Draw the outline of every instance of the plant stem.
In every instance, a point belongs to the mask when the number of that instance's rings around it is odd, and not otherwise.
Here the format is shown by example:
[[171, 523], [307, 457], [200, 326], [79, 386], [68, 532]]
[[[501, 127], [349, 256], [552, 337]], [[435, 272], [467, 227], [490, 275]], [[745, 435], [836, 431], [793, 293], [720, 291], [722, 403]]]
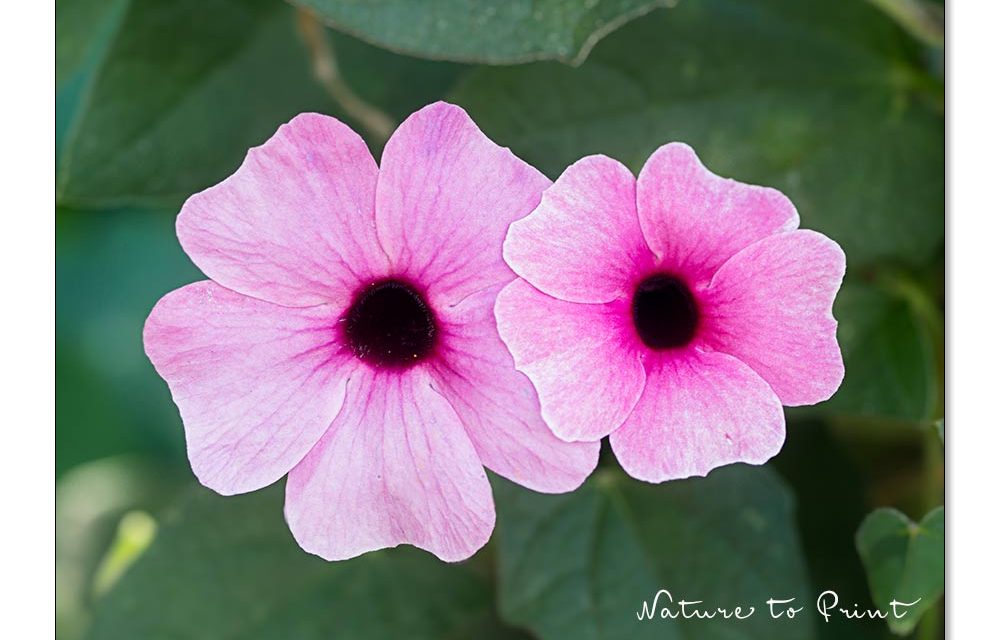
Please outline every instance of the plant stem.
[[296, 12], [299, 31], [310, 53], [314, 75], [328, 93], [347, 115], [359, 123], [374, 138], [380, 143], [384, 143], [396, 127], [395, 121], [383, 111], [359, 97], [344, 80], [338, 66], [335, 52], [327, 36], [324, 26], [313, 13], [300, 7]]

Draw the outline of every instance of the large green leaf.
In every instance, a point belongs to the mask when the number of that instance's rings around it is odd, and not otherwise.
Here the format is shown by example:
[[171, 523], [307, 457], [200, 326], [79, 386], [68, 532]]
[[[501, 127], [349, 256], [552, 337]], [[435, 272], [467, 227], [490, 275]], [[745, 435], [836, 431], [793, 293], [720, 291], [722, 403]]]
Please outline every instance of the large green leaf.
[[846, 249], [850, 270], [886, 257], [919, 263], [942, 243], [944, 224], [944, 128], [936, 106], [942, 91], [921, 67], [920, 50], [896, 25], [864, 0], [699, 0], [637, 20], [604, 40], [579, 70], [552, 63], [476, 70], [454, 93], [455, 100], [467, 107], [487, 133], [553, 177], [582, 155], [600, 153], [616, 157], [637, 171], [655, 147], [675, 139], [692, 144], [709, 168], [725, 176], [778, 188], [790, 195], [802, 214], [803, 226], [824, 231]]
[[[85, 30], [93, 39], [110, 41], [96, 48], [101, 54], [86, 67], [86, 77], [68, 85], [57, 101], [63, 121], [72, 119], [62, 136], [57, 195], [61, 205], [92, 207], [144, 204], [175, 206], [190, 194], [213, 184], [236, 169], [249, 147], [262, 143], [284, 122], [302, 111], [318, 111], [347, 119], [313, 78], [310, 54], [298, 32], [292, 8], [275, 0], [124, 0], [114, 21], [106, 16], [102, 27]], [[461, 70], [461, 66], [403, 58], [338, 34], [333, 40], [344, 78], [363, 99], [375, 101], [396, 120], [442, 95]], [[81, 29], [61, 29], [59, 49], [68, 49], [66, 67], [74, 69]]]
[[[588, 640], [628, 638], [692, 638], [707, 639], [812, 638], [815, 618], [806, 610], [791, 620], [772, 620], [766, 602], [770, 598], [796, 598], [796, 606], [810, 607], [811, 595], [793, 520], [791, 496], [782, 482], [767, 468], [734, 466], [716, 470], [707, 477], [657, 485], [643, 484], [610, 470], [600, 471], [583, 488], [569, 495], [549, 496], [529, 492], [506, 482], [495, 482], [497, 500], [501, 615], [509, 622], [527, 627], [545, 640], [569, 638]], [[652, 604], [658, 589], [667, 589], [675, 600], [704, 601], [702, 609], [755, 607], [754, 615], [742, 621], [717, 619], [710, 621], [660, 619], [660, 608], [668, 604], [662, 594], [653, 619], [639, 621], [644, 602]]]
[[99, 49], [107, 43], [107, 35], [116, 28], [116, 24], [129, 0], [59, 0], [57, 4], [56, 19], [56, 86], [61, 87], [85, 67], [90, 57], [100, 55]]
[[[858, 530], [856, 544], [866, 570], [874, 601], [884, 611], [888, 612], [887, 622], [891, 630], [902, 635], [908, 633], [914, 628], [924, 612], [936, 604], [944, 589], [944, 507], [938, 507], [927, 514], [919, 523], [915, 523], [902, 513], [892, 508], [879, 508], [867, 516]], [[912, 606], [897, 606], [899, 618], [894, 615], [891, 601], [907, 604], [917, 602]]]
[[303, 110], [330, 110], [329, 101], [311, 76], [307, 55], [296, 34], [292, 13], [279, 3], [262, 0], [131, 0], [103, 57], [86, 88], [65, 143], [56, 194], [62, 204], [102, 206], [126, 203], [179, 200], [234, 170], [249, 147], [260, 143], [281, 123]]
[[879, 287], [848, 281], [840, 292], [835, 304], [835, 315], [839, 321], [838, 336], [845, 362], [845, 378], [837, 394], [828, 402], [819, 406], [818, 411], [868, 417], [886, 417], [913, 421], [928, 420], [936, 400], [935, 351], [929, 331], [907, 301], [894, 297]]
[[430, 58], [494, 64], [512, 63], [543, 59], [557, 59], [574, 63], [580, 63], [598, 40], [624, 23], [657, 7], [672, 4], [672, 0], [424, 0], [417, 2], [409, 0], [290, 0], [318, 13], [333, 26], [391, 50]]
[[[347, 562], [329, 563], [298, 549], [282, 517], [282, 488], [278, 486], [249, 495], [224, 498], [199, 488], [165, 518], [152, 545], [99, 603], [90, 637], [97, 640], [265, 639], [424, 639], [483, 637], [482, 629], [498, 626], [492, 612], [490, 585], [468, 565], [443, 564], [432, 556], [409, 548], [372, 553]], [[504, 629], [493, 629], [499, 637]]]

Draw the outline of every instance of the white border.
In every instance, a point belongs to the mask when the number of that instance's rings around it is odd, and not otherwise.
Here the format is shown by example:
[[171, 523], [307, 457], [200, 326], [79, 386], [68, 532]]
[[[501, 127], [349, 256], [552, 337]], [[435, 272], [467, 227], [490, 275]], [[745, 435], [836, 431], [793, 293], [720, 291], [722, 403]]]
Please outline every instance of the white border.
[[2, 101], [3, 149], [0, 159], [3, 212], [3, 241], [0, 247], [0, 271], [3, 275], [0, 296], [0, 387], [3, 391], [3, 446], [0, 455], [0, 504], [4, 510], [0, 535], [6, 587], [2, 595], [4, 615], [0, 619], [1, 637], [54, 637], [54, 488], [55, 484], [54, 357], [55, 316], [54, 299], [54, 121], [55, 15], [53, 3], [29, 2], [9, 7], [9, 19], [0, 44], [0, 75], [4, 80], [4, 97]]
[[958, 2], [948, 8], [946, 41], [948, 206], [947, 211], [947, 392], [946, 412], [947, 626], [953, 638], [981, 637], [994, 625], [998, 607], [997, 578], [1001, 565], [998, 552], [1001, 475], [1001, 375], [999, 371], [1001, 331], [1001, 169], [1001, 92], [998, 69], [1001, 64], [1001, 7], [995, 2]]
[[[1001, 166], [1001, 88], [997, 79], [1001, 61], [1001, 7], [994, 3], [967, 2], [949, 6], [947, 19], [948, 213], [947, 414], [948, 628], [957, 637], [979, 637], [992, 623], [996, 607], [993, 583], [999, 572], [997, 547], [998, 491], [1001, 486], [1001, 410], [998, 406], [1001, 386], [999, 337], [1001, 333]], [[0, 624], [14, 638], [27, 628], [35, 638], [54, 634], [54, 172], [54, 5], [32, 2], [19, 4], [0, 50], [6, 98], [2, 103], [5, 147], [2, 162], [5, 240], [0, 255], [4, 286], [0, 330], [4, 356], [0, 372], [0, 386], [4, 391], [4, 462], [0, 492], [5, 516], [1, 533], [9, 594], [4, 594], [5, 613]]]

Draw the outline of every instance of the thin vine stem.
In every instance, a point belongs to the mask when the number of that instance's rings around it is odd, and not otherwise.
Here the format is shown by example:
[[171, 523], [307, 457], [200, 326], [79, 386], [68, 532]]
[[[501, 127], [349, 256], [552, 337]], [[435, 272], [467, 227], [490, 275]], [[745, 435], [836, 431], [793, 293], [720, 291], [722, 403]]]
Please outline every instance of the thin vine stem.
[[380, 143], [384, 143], [396, 128], [396, 123], [389, 115], [360, 97], [354, 91], [344, 80], [337, 62], [336, 53], [327, 35], [325, 27], [313, 12], [299, 7], [295, 13], [299, 32], [309, 51], [314, 75], [320, 84], [347, 115], [358, 123], [374, 138]]

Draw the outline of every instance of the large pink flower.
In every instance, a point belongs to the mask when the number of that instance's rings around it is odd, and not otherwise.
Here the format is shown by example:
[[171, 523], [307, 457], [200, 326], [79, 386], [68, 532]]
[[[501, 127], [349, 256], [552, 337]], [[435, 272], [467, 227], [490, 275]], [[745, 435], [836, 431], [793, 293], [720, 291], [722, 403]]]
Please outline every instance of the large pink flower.
[[496, 311], [501, 336], [538, 392], [544, 417], [556, 436], [568, 441], [595, 441], [609, 434], [612, 448], [626, 472], [650, 482], [705, 474], [717, 466], [739, 461], [760, 464], [776, 454], [784, 441], [785, 427], [782, 406], [812, 404], [829, 398], [839, 386], [844, 373], [831, 306], [844, 274], [845, 258], [838, 244], [818, 233], [797, 229], [799, 220], [793, 204], [779, 191], [724, 179], [707, 171], [689, 146], [672, 142], [653, 153], [637, 179], [622, 164], [603, 156], [587, 157], [570, 166], [550, 189], [532, 214], [512, 224], [504, 246], [504, 258], [520, 277], [498, 296]]
[[488, 140], [461, 108], [438, 102], [408, 117], [385, 146], [380, 169], [359, 136], [334, 118], [315, 114], [298, 115], [262, 146], [251, 150], [234, 176], [188, 199], [177, 220], [177, 235], [190, 258], [212, 279], [178, 289], [159, 300], [144, 328], [145, 349], [181, 411], [192, 469], [203, 484], [222, 494], [248, 493], [287, 476], [285, 513], [292, 533], [304, 549], [328, 559], [345, 559], [372, 550], [409, 542], [451, 562], [469, 557], [489, 539], [496, 515], [484, 467], [539, 492], [574, 490], [597, 464], [597, 443], [566, 443], [554, 437], [541, 419], [537, 395], [499, 339], [492, 310], [497, 292], [516, 277], [502, 260], [502, 242], [509, 223], [533, 210], [550, 180], [506, 150]]

